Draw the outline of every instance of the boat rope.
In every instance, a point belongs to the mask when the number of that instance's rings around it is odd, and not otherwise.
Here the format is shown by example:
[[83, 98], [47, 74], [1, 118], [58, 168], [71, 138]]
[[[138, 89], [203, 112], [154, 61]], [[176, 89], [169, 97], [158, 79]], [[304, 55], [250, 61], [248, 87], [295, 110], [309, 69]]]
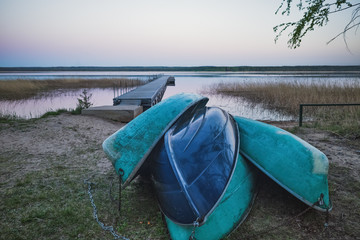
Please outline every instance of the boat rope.
[[[242, 235], [242, 239], [253, 239], [262, 235], [267, 234], [267, 233], [275, 230], [283, 226], [287, 225], [292, 222], [296, 219], [303, 215], [310, 210], [315, 206], [320, 204], [323, 200], [323, 194], [321, 194], [319, 200], [314, 203], [313, 205], [309, 206], [304, 210], [298, 214], [293, 217], [289, 218], [291, 219], [286, 219], [281, 223], [273, 227], [269, 227], [256, 233], [243, 236]], [[329, 209], [327, 209], [326, 214], [325, 224], [324, 225], [326, 230], [328, 226], [329, 214]]]
[[195, 233], [196, 228], [199, 227], [199, 218], [197, 218], [195, 222], [194, 220], [193, 227], [192, 231], [189, 237], [189, 240], [196, 240]]
[[93, 217], [104, 231], [108, 231], [113, 235], [114, 239], [118, 239], [129, 240], [129, 239], [116, 233], [113, 227], [114, 226], [105, 226], [105, 224], [100, 221], [97, 214], [97, 209], [91, 192], [92, 188], [92, 185], [96, 185], [96, 184], [90, 181], [88, 180], [90, 179], [86, 179], [83, 183], [88, 185], [88, 193], [92, 207], [93, 207]]

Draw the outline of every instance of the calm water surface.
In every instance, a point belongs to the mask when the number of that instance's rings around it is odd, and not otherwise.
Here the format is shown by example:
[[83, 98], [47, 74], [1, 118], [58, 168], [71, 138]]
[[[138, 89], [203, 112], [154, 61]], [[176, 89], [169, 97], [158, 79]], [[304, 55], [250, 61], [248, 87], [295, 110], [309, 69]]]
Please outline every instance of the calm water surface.
[[[348, 83], [353, 81], [360, 82], [360, 76], [350, 76], [327, 74], [303, 74], [299, 75], [289, 74], [267, 74], [208, 72], [197, 73], [191, 72], [167, 72], [164, 74], [175, 76], [176, 86], [169, 86], [165, 92], [164, 99], [181, 92], [187, 92], [201, 94], [209, 98], [208, 106], [217, 106], [222, 108], [232, 114], [260, 120], [293, 120], [296, 116], [291, 116], [271, 110], [265, 109], [259, 105], [255, 105], [241, 98], [227, 97], [205, 93], [204, 89], [213, 84], [220, 83], [245, 82], [263, 82], [267, 83], [276, 82], [292, 82], [296, 81], [303, 83], [335, 83], [340, 85]], [[30, 99], [13, 101], [0, 101], [0, 113], [15, 115], [25, 118], [37, 117], [50, 110], [56, 110], [61, 108], [72, 109], [76, 108], [77, 100], [83, 90], [63, 91], [56, 91], [34, 97]], [[39, 79], [80, 78], [117, 78], [121, 77], [134, 78], [146, 80], [157, 74], [161, 74], [161, 72], [33, 72], [29, 73], [23, 72], [21, 73], [0, 73], [0, 80], [11, 79]], [[107, 105], [112, 105], [112, 101], [113, 97], [118, 95], [124, 89], [89, 89], [88, 92], [92, 94], [91, 102], [96, 106]]]

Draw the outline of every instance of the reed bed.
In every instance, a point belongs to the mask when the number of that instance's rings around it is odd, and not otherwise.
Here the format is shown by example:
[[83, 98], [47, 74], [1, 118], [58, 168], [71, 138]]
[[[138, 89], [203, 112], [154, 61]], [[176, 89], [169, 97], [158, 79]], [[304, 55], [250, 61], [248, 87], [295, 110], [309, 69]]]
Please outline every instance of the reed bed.
[[94, 88], [130, 88], [138, 86], [144, 84], [144, 81], [136, 79], [118, 78], [85, 79], [79, 78], [67, 78], [65, 79], [48, 79], [40, 80], [28, 79], [6, 80], [0, 81], [0, 99], [7, 100], [15, 100], [24, 99], [35, 96], [40, 93], [49, 92], [54, 90], [63, 89], [71, 89]]
[[[206, 90], [210, 93], [242, 97], [255, 104], [260, 104], [267, 108], [273, 109], [298, 117], [299, 111], [299, 104], [312, 103], [320, 103], [324, 104], [337, 103], [360, 103], [360, 81], [352, 81], [339, 83], [319, 82], [302, 82], [293, 80], [293, 82], [251, 83], [219, 83], [211, 86]], [[336, 107], [332, 106], [330, 107], [305, 107], [303, 114], [305, 120], [319, 126], [331, 126], [332, 130], [337, 132], [346, 134], [355, 131], [355, 135], [360, 137], [360, 106], [354, 106]]]

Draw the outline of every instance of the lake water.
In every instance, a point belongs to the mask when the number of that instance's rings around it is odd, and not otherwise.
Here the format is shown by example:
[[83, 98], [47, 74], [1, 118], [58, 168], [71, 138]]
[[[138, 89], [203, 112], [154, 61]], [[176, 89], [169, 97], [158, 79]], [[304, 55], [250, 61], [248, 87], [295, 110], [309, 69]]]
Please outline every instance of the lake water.
[[[270, 73], [265, 74], [247, 73], [204, 72], [199, 73], [193, 72], [92, 72], [20, 72], [15, 73], [0, 73], [0, 80], [10, 79], [51, 79], [74, 78], [85, 78], [89, 79], [104, 78], [117, 78], [122, 77], [146, 80], [157, 74], [163, 74], [175, 76], [175, 86], [168, 86], [164, 95], [164, 99], [175, 94], [183, 92], [196, 93], [204, 95], [209, 98], [208, 106], [215, 106], [220, 107], [232, 114], [259, 120], [294, 120], [297, 116], [290, 116], [272, 110], [266, 109], [259, 105], [255, 105], [241, 98], [229, 97], [204, 93], [204, 89], [213, 84], [219, 83], [242, 82], [293, 82], [295, 81], [309, 83], [335, 83], [340, 85], [353, 81], [360, 82], [360, 78], [359, 74], [347, 75], [342, 74], [322, 73], [297, 74], [287, 73], [278, 74]], [[76, 108], [77, 100], [83, 89], [78, 90], [59, 90], [45, 94], [39, 95], [29, 99], [13, 101], [0, 101], [0, 113], [5, 114], [16, 115], [25, 118], [37, 117], [50, 110], [56, 110], [61, 108], [72, 109]], [[125, 89], [89, 89], [88, 92], [92, 94], [91, 102], [96, 106], [107, 105], [112, 105], [112, 98]]]

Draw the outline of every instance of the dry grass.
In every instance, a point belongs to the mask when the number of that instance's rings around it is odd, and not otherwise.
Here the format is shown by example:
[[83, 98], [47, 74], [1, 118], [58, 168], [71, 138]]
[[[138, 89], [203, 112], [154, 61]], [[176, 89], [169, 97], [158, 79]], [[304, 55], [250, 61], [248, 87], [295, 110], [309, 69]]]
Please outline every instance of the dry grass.
[[[242, 97], [253, 103], [262, 105], [266, 108], [275, 109], [298, 118], [299, 110], [299, 104], [310, 103], [360, 103], [360, 81], [353, 81], [338, 83], [305, 82], [293, 81], [294, 82], [260, 83], [220, 83], [211, 86], [207, 91], [211, 93], [220, 94]], [[305, 107], [303, 114], [305, 120], [311, 120], [314, 124], [331, 126], [330, 130], [340, 133], [346, 134], [355, 130], [355, 137], [360, 137], [360, 106], [335, 107]]]
[[37, 80], [30, 79], [8, 80], [0, 81], [0, 99], [13, 100], [21, 99], [25, 99], [36, 95], [41, 92], [46, 92], [59, 89], [70, 89], [93, 88], [111, 88], [115, 87], [120, 88], [129, 88], [141, 85], [145, 82], [137, 79], [117, 78], [90, 79], [72, 78], [68, 78], [66, 79], [59, 79]]
[[253, 102], [263, 104], [267, 106], [285, 110], [288, 114], [297, 115], [300, 103], [360, 103], [360, 82], [356, 82], [344, 83], [340, 86], [336, 84], [318, 84], [314, 82], [310, 83], [311, 84], [294, 81], [289, 83], [247, 83], [243, 84], [237, 83], [220, 83], [212, 86], [210, 90], [214, 93], [245, 97]]

